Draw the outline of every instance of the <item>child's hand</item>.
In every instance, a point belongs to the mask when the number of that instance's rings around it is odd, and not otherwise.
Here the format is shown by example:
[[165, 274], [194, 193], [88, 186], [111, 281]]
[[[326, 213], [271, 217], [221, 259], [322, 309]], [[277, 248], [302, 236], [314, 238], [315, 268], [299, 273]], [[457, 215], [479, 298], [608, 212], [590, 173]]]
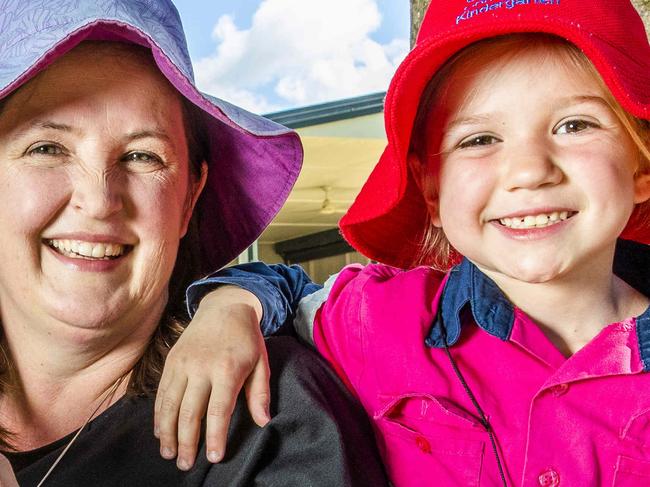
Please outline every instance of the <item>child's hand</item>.
[[233, 286], [223, 286], [204, 297], [195, 316], [167, 357], [155, 403], [154, 431], [161, 444], [161, 455], [168, 460], [177, 456], [177, 466], [184, 471], [192, 467], [196, 456], [202, 418], [207, 414], [206, 439], [208, 461], [217, 462], [223, 458], [229, 423], [239, 391], [245, 385], [248, 407], [255, 422], [262, 427], [269, 421], [269, 369], [264, 341], [259, 328], [262, 311], [260, 302], [252, 293]]

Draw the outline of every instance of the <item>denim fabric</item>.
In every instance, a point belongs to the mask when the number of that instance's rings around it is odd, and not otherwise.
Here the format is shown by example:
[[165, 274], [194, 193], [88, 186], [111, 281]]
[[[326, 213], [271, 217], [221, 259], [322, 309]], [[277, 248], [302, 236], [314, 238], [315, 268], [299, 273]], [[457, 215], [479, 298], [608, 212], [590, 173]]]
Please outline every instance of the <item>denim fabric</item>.
[[261, 262], [256, 262], [226, 268], [203, 279], [195, 282], [187, 289], [186, 296], [189, 316], [193, 316], [203, 296], [219, 285], [234, 285], [250, 291], [258, 297], [262, 303], [263, 313], [261, 328], [264, 335], [269, 336], [276, 332], [284, 324], [292, 327], [292, 320], [301, 299], [319, 290], [322, 286], [313, 282], [300, 266], [268, 265]]

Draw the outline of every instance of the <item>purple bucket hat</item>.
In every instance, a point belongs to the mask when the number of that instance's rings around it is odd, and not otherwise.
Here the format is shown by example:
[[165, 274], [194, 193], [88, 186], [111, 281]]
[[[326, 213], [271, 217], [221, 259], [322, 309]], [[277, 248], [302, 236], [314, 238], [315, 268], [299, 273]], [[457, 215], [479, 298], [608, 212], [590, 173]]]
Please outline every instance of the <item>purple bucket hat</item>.
[[216, 269], [228, 263], [256, 239], [281, 208], [293, 186], [301, 168], [303, 153], [298, 135], [285, 127], [197, 90], [180, 17], [170, 0], [0, 0], [0, 99], [6, 97], [57, 59], [84, 40], [128, 41], [149, 48], [160, 71], [185, 98], [201, 109], [210, 151], [208, 180], [197, 207], [203, 257], [207, 268]]

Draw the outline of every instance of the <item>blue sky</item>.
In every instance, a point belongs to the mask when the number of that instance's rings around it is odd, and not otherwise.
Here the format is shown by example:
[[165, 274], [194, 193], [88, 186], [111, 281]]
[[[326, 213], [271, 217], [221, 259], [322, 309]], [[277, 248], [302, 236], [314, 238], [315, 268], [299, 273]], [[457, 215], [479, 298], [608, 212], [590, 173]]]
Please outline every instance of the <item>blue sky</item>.
[[385, 90], [395, 68], [408, 49], [409, 18], [409, 0], [174, 0], [184, 24], [198, 85], [202, 90], [260, 113], [265, 113]]

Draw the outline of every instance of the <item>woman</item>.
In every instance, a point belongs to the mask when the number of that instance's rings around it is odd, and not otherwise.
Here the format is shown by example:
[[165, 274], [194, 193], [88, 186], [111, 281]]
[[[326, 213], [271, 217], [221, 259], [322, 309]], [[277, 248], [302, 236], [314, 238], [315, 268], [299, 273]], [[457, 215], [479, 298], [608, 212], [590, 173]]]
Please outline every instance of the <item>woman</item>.
[[[0, 253], [0, 304], [3, 360], [0, 414], [2, 448], [22, 485], [244, 485], [251, 483], [293, 485], [359, 485], [360, 475], [373, 486], [383, 484], [375, 453], [365, 446], [368, 435], [352, 402], [310, 354], [287, 352], [296, 346], [287, 340], [270, 345], [278, 407], [273, 420], [263, 429], [256, 428], [246, 414], [237, 414], [230, 435], [236, 446], [217, 467], [203, 458], [188, 472], [159, 456], [152, 433], [154, 397], [165, 355], [186, 322], [181, 295], [187, 283], [205, 269], [224, 265], [255, 239], [281, 206], [299, 171], [302, 154], [298, 137], [289, 130], [196, 91], [178, 14], [168, 1], [44, 1], [11, 2], [0, 14], [0, 231], [4, 237]], [[199, 237], [217, 246], [198, 248]]]

